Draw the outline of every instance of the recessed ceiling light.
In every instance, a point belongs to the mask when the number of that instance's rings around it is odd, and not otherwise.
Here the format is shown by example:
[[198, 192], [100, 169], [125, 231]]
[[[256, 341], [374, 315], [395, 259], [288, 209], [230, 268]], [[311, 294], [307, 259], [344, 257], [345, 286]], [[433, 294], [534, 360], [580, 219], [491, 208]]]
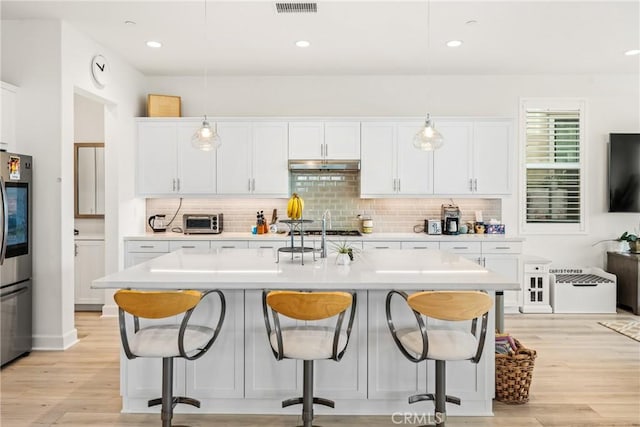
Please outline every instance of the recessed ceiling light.
[[309, 47], [310, 46], [310, 42], [305, 40], [298, 40], [300, 41], [296, 41], [295, 45], [298, 47], [303, 48]]
[[136, 22], [131, 20], [126, 20], [125, 19], [124, 24], [129, 25], [136, 25]]
[[162, 47], [162, 43], [157, 41], [147, 41], [146, 44], [148, 47], [153, 48], [158, 48]]
[[629, 56], [638, 55], [640, 54], [640, 49], [632, 49], [634, 50], [629, 50], [625, 52], [625, 55]]
[[446, 45], [449, 47], [458, 47], [462, 45], [464, 43], [460, 40], [451, 40], [446, 43]]

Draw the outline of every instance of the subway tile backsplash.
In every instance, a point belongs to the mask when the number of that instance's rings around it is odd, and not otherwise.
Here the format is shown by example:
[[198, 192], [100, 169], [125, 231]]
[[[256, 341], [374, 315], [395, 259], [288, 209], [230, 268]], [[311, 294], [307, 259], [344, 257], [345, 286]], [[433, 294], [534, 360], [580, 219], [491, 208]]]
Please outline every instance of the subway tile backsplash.
[[[374, 224], [374, 232], [412, 232], [414, 226], [423, 224], [423, 219], [440, 219], [441, 205], [450, 203], [451, 199], [433, 198], [395, 198], [363, 199], [359, 198], [359, 172], [324, 172], [320, 173], [292, 172], [290, 176], [290, 188], [305, 200], [304, 218], [319, 220], [326, 209], [330, 211], [332, 227], [336, 229], [358, 229], [360, 224], [357, 215], [362, 214], [372, 217]], [[244, 198], [240, 199], [222, 198], [205, 199], [201, 198], [184, 198], [180, 210], [171, 226], [181, 226], [183, 213], [224, 213], [224, 231], [247, 232], [255, 225], [256, 211], [264, 210], [265, 218], [270, 221], [273, 209], [277, 209], [279, 219], [286, 219], [286, 199]], [[453, 200], [460, 208], [463, 222], [475, 220], [475, 211], [482, 211], [485, 221], [493, 218], [501, 220], [501, 199], [458, 198]], [[165, 214], [170, 221], [180, 204], [179, 198], [172, 199], [146, 199], [146, 215]], [[320, 222], [309, 227], [320, 228]]]

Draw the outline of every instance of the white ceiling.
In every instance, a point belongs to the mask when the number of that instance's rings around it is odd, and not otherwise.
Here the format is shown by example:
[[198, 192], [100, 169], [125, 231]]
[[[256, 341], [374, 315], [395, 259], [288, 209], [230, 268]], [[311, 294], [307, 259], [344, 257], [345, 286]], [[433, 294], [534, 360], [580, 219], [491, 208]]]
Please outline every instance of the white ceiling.
[[[504, 74], [579, 73], [640, 73], [640, 55], [624, 56], [625, 50], [640, 49], [640, 0], [604, 1], [485, 1], [481, 0], [365, 1], [318, 1], [318, 12], [314, 14], [276, 14], [275, 1], [207, 0], [206, 37], [204, 12], [205, 0], [195, 1], [14, 1], [2, 0], [1, 6], [2, 19], [62, 19], [119, 55], [146, 75], [201, 75], [207, 66], [209, 75], [328, 75], [351, 74]], [[445, 47], [445, 41], [459, 38], [465, 43], [457, 49]], [[151, 49], [145, 46], [146, 40], [159, 40], [165, 45], [160, 49]], [[312, 46], [303, 50], [293, 44], [300, 39], [310, 40]], [[124, 24], [126, 20], [136, 21], [135, 25]]]

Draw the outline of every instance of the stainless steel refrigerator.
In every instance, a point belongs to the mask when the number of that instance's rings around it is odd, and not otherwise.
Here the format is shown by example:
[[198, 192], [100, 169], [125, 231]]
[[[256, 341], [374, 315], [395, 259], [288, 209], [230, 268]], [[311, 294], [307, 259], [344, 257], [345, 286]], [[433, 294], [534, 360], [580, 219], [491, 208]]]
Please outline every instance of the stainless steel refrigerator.
[[31, 223], [32, 201], [32, 157], [14, 153], [0, 152], [0, 327], [1, 331], [0, 360], [2, 366], [15, 359], [30, 352], [32, 348], [32, 236]]

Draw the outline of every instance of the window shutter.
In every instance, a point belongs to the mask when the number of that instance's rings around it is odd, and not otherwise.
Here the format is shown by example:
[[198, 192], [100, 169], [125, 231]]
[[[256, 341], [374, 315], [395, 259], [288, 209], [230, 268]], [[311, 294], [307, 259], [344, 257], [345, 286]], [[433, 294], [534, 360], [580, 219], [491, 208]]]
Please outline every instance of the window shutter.
[[582, 222], [583, 198], [582, 178], [581, 131], [581, 109], [554, 109], [526, 108], [525, 120], [526, 154], [526, 204], [525, 209], [526, 223], [541, 223], [578, 224]]

